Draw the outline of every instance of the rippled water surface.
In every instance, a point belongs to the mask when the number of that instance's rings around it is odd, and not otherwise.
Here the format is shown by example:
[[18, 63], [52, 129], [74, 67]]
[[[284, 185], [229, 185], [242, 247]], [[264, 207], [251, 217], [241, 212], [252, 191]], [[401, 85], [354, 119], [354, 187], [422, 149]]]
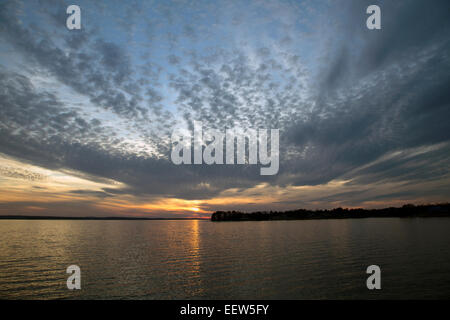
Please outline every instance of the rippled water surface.
[[[61, 298], [128, 299], [319, 299], [326, 298], [341, 299], [372, 298], [450, 298], [450, 218], [409, 219], [380, 218], [369, 219], [247, 222], [170, 221], [114, 221], [0, 220], [0, 298], [49, 299]], [[366, 288], [366, 267], [373, 264], [380, 265], [382, 274], [382, 290], [370, 291]], [[81, 267], [81, 290], [69, 291], [66, 286], [66, 268], [73, 263]]]

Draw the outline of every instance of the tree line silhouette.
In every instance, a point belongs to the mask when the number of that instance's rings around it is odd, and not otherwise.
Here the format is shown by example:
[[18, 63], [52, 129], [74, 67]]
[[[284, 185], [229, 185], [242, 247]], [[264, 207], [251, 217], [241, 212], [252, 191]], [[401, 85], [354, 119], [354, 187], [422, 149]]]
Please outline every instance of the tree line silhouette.
[[258, 211], [249, 213], [237, 211], [216, 211], [211, 216], [211, 221], [253, 221], [276, 220], [292, 220], [315, 219], [332, 219], [355, 218], [386, 217], [450, 217], [450, 203], [444, 203], [442, 204], [437, 204], [419, 205], [407, 204], [400, 207], [391, 207], [380, 209], [369, 209], [357, 208], [355, 209], [339, 208], [320, 210], [313, 210], [301, 209], [285, 211]]

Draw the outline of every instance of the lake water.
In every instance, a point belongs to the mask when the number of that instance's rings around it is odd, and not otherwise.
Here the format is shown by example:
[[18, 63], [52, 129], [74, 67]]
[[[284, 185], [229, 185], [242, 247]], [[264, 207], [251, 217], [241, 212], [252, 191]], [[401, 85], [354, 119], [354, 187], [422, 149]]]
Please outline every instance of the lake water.
[[[41, 299], [245, 299], [380, 299], [450, 298], [450, 218], [413, 218], [409, 219], [379, 218], [368, 219], [243, 222], [176, 221], [112, 221], [0, 220], [0, 298]], [[381, 267], [381, 290], [368, 290], [366, 286], [366, 267], [374, 264]], [[81, 268], [81, 290], [68, 290], [66, 268], [74, 263]]]

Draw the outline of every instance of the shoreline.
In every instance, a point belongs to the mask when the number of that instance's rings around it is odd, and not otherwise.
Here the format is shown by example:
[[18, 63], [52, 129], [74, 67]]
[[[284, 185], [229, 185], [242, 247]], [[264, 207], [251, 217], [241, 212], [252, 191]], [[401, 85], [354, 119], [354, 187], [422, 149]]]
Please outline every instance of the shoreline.
[[11, 215], [6, 216], [0, 216], [0, 220], [156, 220], [154, 221], [163, 220], [202, 220], [209, 221], [209, 218], [156, 218], [134, 217], [69, 217], [37, 216], [29, 216]]
[[211, 216], [211, 221], [215, 222], [232, 221], [262, 221], [285, 220], [308, 220], [331, 219], [350, 219], [373, 218], [409, 218], [420, 217], [424, 218], [431, 217], [450, 217], [450, 204], [446, 203], [444, 204], [414, 205], [408, 204], [401, 207], [392, 207], [380, 209], [350, 209], [336, 208], [328, 210], [310, 210], [302, 209], [286, 211], [261, 211], [248, 213], [236, 211], [216, 211]]

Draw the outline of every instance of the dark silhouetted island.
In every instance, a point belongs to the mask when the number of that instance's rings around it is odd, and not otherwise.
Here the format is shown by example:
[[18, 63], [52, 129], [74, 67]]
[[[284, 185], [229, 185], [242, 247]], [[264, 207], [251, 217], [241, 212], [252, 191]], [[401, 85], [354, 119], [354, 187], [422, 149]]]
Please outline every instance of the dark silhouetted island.
[[255, 221], [278, 220], [295, 220], [318, 219], [332, 219], [355, 218], [393, 217], [450, 217], [450, 203], [444, 203], [446, 204], [418, 205], [407, 204], [400, 207], [392, 207], [381, 209], [349, 209], [337, 208], [329, 210], [312, 210], [300, 209], [288, 211], [261, 211], [249, 213], [234, 211], [218, 211], [212, 214], [211, 221]]

